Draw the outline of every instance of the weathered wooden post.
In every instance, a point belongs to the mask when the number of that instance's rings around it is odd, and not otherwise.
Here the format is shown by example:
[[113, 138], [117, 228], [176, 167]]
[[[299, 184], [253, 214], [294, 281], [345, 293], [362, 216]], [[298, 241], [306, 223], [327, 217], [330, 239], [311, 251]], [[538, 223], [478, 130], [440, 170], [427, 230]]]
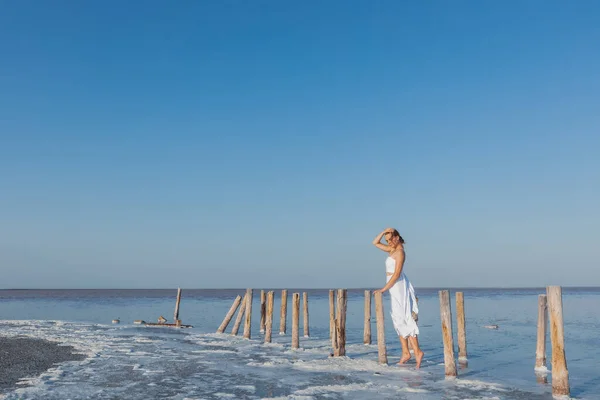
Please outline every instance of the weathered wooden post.
[[303, 292], [303, 321], [304, 337], [307, 338], [309, 337], [309, 318], [308, 301], [308, 297], [307, 292]]
[[244, 332], [243, 337], [247, 339], [251, 339], [251, 321], [252, 307], [253, 289], [248, 288], [246, 292], [246, 306], [245, 321]]
[[444, 354], [445, 374], [446, 378], [456, 377], [457, 375], [456, 363], [454, 353], [454, 347], [452, 331], [452, 323], [449, 290], [441, 290], [439, 293], [440, 303], [441, 321], [444, 349]]
[[546, 361], [546, 338], [547, 316], [547, 296], [541, 293], [538, 297], [538, 310], [537, 333], [536, 360], [535, 367], [535, 371], [542, 372], [547, 372]]
[[547, 299], [550, 324], [550, 334], [552, 350], [552, 391], [554, 396], [570, 396], [570, 390], [567, 365], [565, 356], [564, 337], [563, 312], [562, 301], [562, 291], [560, 286], [547, 286]]
[[329, 308], [330, 314], [329, 312], [330, 332], [330, 337], [332, 345], [332, 347], [334, 350], [336, 346], [335, 319], [335, 307], [334, 294], [334, 290], [329, 290]]
[[223, 321], [217, 330], [217, 333], [223, 333], [228, 325], [234, 314], [241, 302], [242, 297], [239, 294], [235, 299], [230, 309], [226, 315]]
[[292, 315], [292, 348], [295, 349], [299, 348], [299, 309], [300, 297], [299, 293], [294, 293], [292, 298], [293, 302]]
[[260, 333], [264, 333], [265, 331], [265, 324], [266, 304], [266, 295], [264, 290], [261, 290], [260, 297], [260, 329]]
[[458, 350], [458, 359], [461, 364], [466, 364], [468, 360], [467, 355], [466, 327], [465, 318], [464, 303], [464, 299], [463, 292], [456, 292], [457, 321]]
[[375, 292], [374, 294], [376, 317], [377, 336], [378, 350], [378, 362], [381, 364], [388, 364], [385, 335], [384, 324], [384, 313], [382, 296], [382, 292]]
[[246, 302], [247, 298], [246, 294], [245, 294], [241, 302], [241, 307], [240, 307], [233, 326], [231, 334], [234, 336], [238, 334], [239, 328], [241, 324], [242, 319], [246, 310]]
[[274, 292], [270, 290], [267, 294], [266, 309], [266, 315], [265, 338], [265, 342], [269, 344], [272, 340], [272, 329], [273, 319], [274, 297]]
[[367, 344], [371, 344], [371, 294], [369, 290], [365, 290], [364, 293], [365, 298], [364, 309], [364, 330], [363, 343], [369, 345]]
[[281, 301], [280, 322], [280, 335], [282, 335], [286, 334], [286, 329], [287, 307], [287, 290], [283, 288], [282, 292]]
[[176, 324], [179, 319], [179, 310], [181, 298], [181, 292], [182, 292], [181, 288], [178, 288], [176, 303], [174, 314], [174, 321]]
[[345, 356], [346, 332], [346, 320], [347, 298], [347, 289], [338, 289], [337, 298], [337, 315], [335, 327], [336, 331], [336, 345], [334, 349], [334, 356]]

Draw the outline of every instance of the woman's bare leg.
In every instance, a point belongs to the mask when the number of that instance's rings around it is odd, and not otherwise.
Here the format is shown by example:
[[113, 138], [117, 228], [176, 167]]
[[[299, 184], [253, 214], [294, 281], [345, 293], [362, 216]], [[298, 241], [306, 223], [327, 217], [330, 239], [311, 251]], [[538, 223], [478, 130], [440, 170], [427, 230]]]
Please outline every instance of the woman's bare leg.
[[418, 341], [418, 339], [415, 335], [414, 337], [411, 336], [407, 338], [410, 342], [414, 351], [416, 363], [416, 368], [420, 368], [421, 363], [424, 355], [424, 352], [420, 349]]
[[407, 338], [402, 338], [404, 337], [399, 336], [402, 348], [402, 356], [399, 362], [399, 364], [403, 364], [407, 362], [411, 357], [410, 350], [409, 352], [408, 346], [408, 342]]

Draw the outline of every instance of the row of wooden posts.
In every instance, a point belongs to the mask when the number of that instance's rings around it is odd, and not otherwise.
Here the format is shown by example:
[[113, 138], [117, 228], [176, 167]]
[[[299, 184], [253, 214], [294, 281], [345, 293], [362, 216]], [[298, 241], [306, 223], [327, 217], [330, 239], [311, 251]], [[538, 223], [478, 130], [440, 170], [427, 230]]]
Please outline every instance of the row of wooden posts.
[[[538, 306], [538, 324], [536, 358], [536, 371], [545, 370], [546, 362], [546, 329], [548, 313], [550, 317], [552, 352], [552, 388], [555, 395], [569, 395], [568, 372], [565, 359], [562, 311], [562, 294], [560, 286], [548, 286], [546, 295], [539, 295]], [[333, 356], [345, 356], [346, 329], [347, 289], [337, 289], [337, 297], [334, 290], [329, 290], [330, 325], [329, 329]], [[444, 351], [445, 376], [452, 379], [458, 375], [457, 371], [452, 328], [452, 316], [449, 290], [440, 290], [439, 295], [441, 323]], [[252, 288], [247, 290], [243, 298], [238, 295], [216, 332], [224, 333], [237, 309], [241, 305], [230, 334], [237, 336], [241, 322], [245, 314], [244, 338], [251, 339]], [[467, 348], [464, 297], [462, 292], [455, 292], [456, 301], [458, 349], [458, 362], [463, 365], [467, 365]], [[264, 334], [264, 343], [272, 342], [272, 333], [274, 302], [274, 292], [261, 290], [261, 309], [260, 332]], [[378, 361], [382, 364], [388, 364], [385, 334], [382, 294], [378, 292], [373, 295], [375, 302], [378, 354]], [[292, 348], [299, 349], [299, 331], [300, 293], [292, 293]], [[371, 344], [371, 292], [365, 289], [364, 322], [364, 344]], [[280, 317], [280, 335], [286, 334], [287, 303], [288, 290], [282, 289]], [[309, 337], [308, 293], [303, 291], [303, 317], [304, 337]]]
[[[330, 310], [329, 319], [330, 324], [329, 328], [331, 344], [333, 351], [333, 356], [345, 356], [346, 329], [347, 289], [337, 289], [337, 295], [335, 290], [329, 290], [329, 306]], [[230, 333], [234, 336], [238, 334], [241, 322], [245, 314], [245, 320], [243, 338], [251, 339], [251, 319], [253, 290], [248, 288], [243, 298], [238, 294], [217, 331], [219, 333], [224, 333], [237, 310], [237, 316]], [[273, 311], [274, 307], [274, 292], [261, 290], [261, 307], [260, 332], [265, 334], [264, 343], [270, 343], [272, 339]], [[385, 333], [383, 301], [381, 293], [374, 293], [377, 330], [378, 358], [379, 363], [388, 364]], [[299, 331], [300, 293], [293, 293], [292, 320], [292, 348], [299, 349]], [[363, 344], [371, 344], [371, 291], [365, 289], [364, 328]], [[280, 335], [286, 334], [287, 305], [288, 291], [283, 288], [281, 298], [280, 325]], [[303, 291], [303, 319], [304, 337], [309, 338], [309, 324], [308, 297], [307, 293]], [[466, 358], [466, 344], [464, 332], [464, 313], [462, 318], [463, 324], [462, 337], [465, 344], [462, 348]]]
[[[330, 334], [335, 356], [345, 355], [345, 321], [347, 302], [347, 289], [338, 289], [337, 314], [334, 310], [334, 291], [330, 289]], [[243, 298], [238, 294], [223, 321], [217, 330], [218, 333], [224, 333], [237, 310], [238, 312], [230, 334], [234, 336], [238, 334], [242, 319], [245, 318], [243, 338], [251, 339], [251, 322], [253, 289], [247, 289]], [[264, 342], [269, 344], [272, 340], [274, 303], [274, 292], [261, 290], [260, 309], [261, 313], [260, 322], [260, 332], [264, 334]], [[300, 293], [292, 293], [292, 348], [299, 348], [299, 326], [300, 304]], [[280, 322], [280, 335], [287, 334], [287, 305], [288, 291], [283, 288], [281, 299]], [[307, 292], [303, 292], [303, 331], [305, 339], [310, 336], [309, 325], [309, 319], [308, 296]]]
[[[558, 396], [570, 395], [570, 390], [564, 344], [564, 327], [562, 311], [562, 290], [560, 286], [548, 286], [545, 294], [539, 294], [538, 299], [538, 317], [535, 372], [540, 375], [538, 381], [545, 383], [547, 370], [546, 365], [546, 328], [549, 315], [550, 323], [550, 335], [552, 350], [552, 394]], [[454, 355], [454, 347], [452, 331], [450, 300], [449, 293], [446, 289], [439, 292], [444, 351], [445, 377], [456, 377], [457, 373]], [[463, 292], [456, 292], [457, 321], [459, 361], [464, 364], [467, 360], [464, 303]]]

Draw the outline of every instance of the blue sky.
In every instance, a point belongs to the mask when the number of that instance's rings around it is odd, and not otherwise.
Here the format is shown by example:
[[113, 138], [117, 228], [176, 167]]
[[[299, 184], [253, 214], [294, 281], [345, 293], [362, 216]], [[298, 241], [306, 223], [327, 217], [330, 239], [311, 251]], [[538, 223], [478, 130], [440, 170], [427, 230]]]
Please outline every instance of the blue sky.
[[24, 1], [3, 4], [0, 14], [0, 267], [2, 288], [267, 287], [375, 287], [384, 285], [384, 254], [370, 245], [374, 236], [389, 225], [397, 228], [406, 239], [406, 272], [416, 287], [486, 286], [600, 285], [598, 231], [600, 224], [600, 52], [600, 3], [592, 1], [468, 2], [329, 1], [325, 2], [128, 2]]

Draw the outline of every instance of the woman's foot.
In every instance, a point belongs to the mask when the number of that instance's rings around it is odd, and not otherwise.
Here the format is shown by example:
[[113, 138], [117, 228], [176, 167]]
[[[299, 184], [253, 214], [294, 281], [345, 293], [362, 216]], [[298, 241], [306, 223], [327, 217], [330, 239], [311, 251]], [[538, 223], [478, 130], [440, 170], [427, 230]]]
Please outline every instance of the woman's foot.
[[398, 364], [405, 364], [411, 357], [410, 353], [407, 353], [403, 354]]
[[419, 369], [421, 365], [422, 360], [424, 356], [424, 352], [421, 350], [418, 351], [420, 352], [415, 352], [416, 368]]

